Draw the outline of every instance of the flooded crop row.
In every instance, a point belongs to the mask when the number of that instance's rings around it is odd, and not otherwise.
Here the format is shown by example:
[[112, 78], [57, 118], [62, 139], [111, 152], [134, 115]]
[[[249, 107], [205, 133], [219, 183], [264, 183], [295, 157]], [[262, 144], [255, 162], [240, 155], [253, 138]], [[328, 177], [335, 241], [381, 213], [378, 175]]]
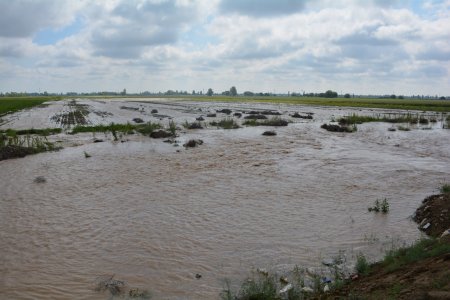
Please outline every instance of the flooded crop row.
[[[330, 132], [321, 128], [323, 124], [354, 113], [363, 115], [386, 114], [390, 111], [295, 106], [291, 105], [207, 103], [167, 100], [78, 100], [53, 102], [49, 105], [1, 117], [5, 122], [0, 129], [18, 129], [62, 127], [64, 131], [47, 138], [64, 146], [63, 150], [32, 155], [23, 158], [0, 161], [0, 275], [0, 299], [109, 299], [112, 285], [123, 283], [129, 291], [149, 291], [155, 299], [218, 299], [227, 277], [236, 286], [252, 269], [263, 268], [283, 274], [298, 265], [317, 269], [322, 260], [344, 252], [350, 264], [358, 253], [364, 252], [370, 260], [379, 258], [392, 244], [409, 243], [421, 236], [410, 217], [423, 199], [434, 192], [444, 182], [450, 182], [450, 130], [442, 129], [446, 116], [441, 114], [429, 114], [438, 121], [427, 124], [402, 124], [411, 130], [389, 131], [393, 124], [378, 122], [358, 124], [355, 132]], [[75, 125], [124, 124], [138, 118], [145, 122], [158, 122], [167, 129], [171, 121], [177, 126], [177, 136], [171, 144], [139, 134], [120, 134], [116, 142], [110, 132], [68, 134]], [[247, 115], [264, 115], [264, 111], [277, 112], [281, 115], [266, 115], [268, 119], [279, 118], [290, 122], [285, 126], [243, 126]], [[389, 213], [379, 215], [367, 211], [376, 199], [389, 200]], [[240, 128], [224, 129], [209, 124], [231, 118]], [[204, 129], [186, 129], [181, 125], [200, 121]], [[181, 147], [190, 140], [203, 140], [194, 148]], [[272, 130], [276, 135], [261, 135]], [[98, 281], [106, 288], [98, 290]], [[127, 298], [120, 294], [117, 299]]]

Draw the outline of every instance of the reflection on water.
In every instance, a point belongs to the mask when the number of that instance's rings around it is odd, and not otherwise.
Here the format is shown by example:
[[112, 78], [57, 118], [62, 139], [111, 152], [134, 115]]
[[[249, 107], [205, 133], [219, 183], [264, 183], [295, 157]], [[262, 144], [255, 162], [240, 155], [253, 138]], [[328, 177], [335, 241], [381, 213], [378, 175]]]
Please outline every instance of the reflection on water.
[[[263, 267], [281, 271], [291, 269], [294, 265], [313, 266], [320, 263], [320, 258], [334, 255], [344, 249], [350, 256], [361, 251], [373, 259], [378, 258], [391, 241], [401, 236], [402, 241], [409, 242], [421, 236], [409, 217], [424, 197], [434, 192], [441, 183], [450, 180], [449, 130], [387, 132], [388, 124], [364, 124], [353, 134], [330, 133], [320, 129], [321, 122], [337, 111], [314, 109], [316, 121], [293, 124], [279, 129], [276, 137], [261, 137], [264, 128], [246, 128], [230, 131], [207, 129], [182, 135], [179, 140], [200, 136], [205, 142], [201, 147], [187, 150], [153, 140], [136, 138], [126, 143], [107, 142], [68, 148], [56, 153], [46, 153], [19, 159], [0, 162], [1, 189], [0, 210], [0, 299], [108, 299], [107, 293], [94, 292], [95, 279], [106, 274], [112, 274], [132, 287], [151, 290], [155, 299], [217, 299], [225, 277], [239, 283], [253, 267]], [[386, 215], [368, 213], [367, 209], [375, 199], [387, 197], [392, 211]], [[33, 183], [36, 176], [45, 176], [46, 183]], [[93, 156], [88, 159], [84, 157], [84, 150]], [[194, 278], [196, 273], [203, 274], [201, 279]], [[291, 105], [283, 110], [295, 110]]]

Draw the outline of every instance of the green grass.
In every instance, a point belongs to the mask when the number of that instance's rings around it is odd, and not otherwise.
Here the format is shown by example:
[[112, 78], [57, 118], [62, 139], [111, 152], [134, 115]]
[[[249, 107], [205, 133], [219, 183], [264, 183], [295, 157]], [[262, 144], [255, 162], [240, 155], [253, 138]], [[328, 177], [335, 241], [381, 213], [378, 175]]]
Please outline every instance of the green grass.
[[124, 124], [118, 124], [112, 123], [108, 125], [83, 126], [78, 125], [72, 129], [71, 134], [83, 133], [90, 132], [120, 132], [126, 134], [132, 134], [136, 131], [142, 134], [147, 135], [151, 133], [156, 129], [159, 129], [163, 126], [159, 125], [161, 124], [148, 122], [144, 124], [132, 124], [128, 123]]
[[214, 121], [210, 122], [210, 125], [219, 127], [225, 129], [236, 129], [241, 127], [231, 118], [226, 118], [216, 122], [218, 121]]
[[0, 130], [0, 133], [4, 133], [8, 136], [25, 135], [37, 135], [46, 136], [56, 134], [58, 134], [62, 132], [62, 128], [52, 128], [36, 129], [32, 128], [30, 129], [18, 130], [10, 129], [4, 130]]
[[450, 184], [446, 183], [448, 184], [443, 184], [440, 189], [440, 192], [444, 194], [450, 193]]
[[[417, 115], [412, 114], [408, 113], [408, 114], [389, 115], [384, 115], [378, 114], [370, 116], [360, 115], [354, 114], [347, 116], [338, 119], [339, 124], [344, 125], [356, 124], [360, 124], [370, 122], [377, 122], [400, 123], [416, 123], [419, 119]], [[421, 117], [420, 120], [424, 119], [428, 121], [428, 120]]]
[[0, 97], [0, 116], [5, 114], [12, 113], [24, 109], [29, 108], [40, 105], [45, 102], [49, 101], [60, 100], [63, 98], [61, 97], [47, 97], [41, 96], [43, 97]]
[[355, 264], [355, 269], [358, 274], [364, 275], [368, 275], [370, 271], [370, 265], [367, 260], [365, 256], [363, 254], [359, 254], [357, 257], [356, 266]]
[[383, 267], [389, 272], [397, 270], [403, 266], [407, 264], [415, 262], [429, 257], [433, 257], [441, 255], [446, 253], [450, 253], [450, 243], [439, 243], [439, 241], [435, 239], [422, 239], [410, 246], [388, 251], [384, 258], [382, 262]]

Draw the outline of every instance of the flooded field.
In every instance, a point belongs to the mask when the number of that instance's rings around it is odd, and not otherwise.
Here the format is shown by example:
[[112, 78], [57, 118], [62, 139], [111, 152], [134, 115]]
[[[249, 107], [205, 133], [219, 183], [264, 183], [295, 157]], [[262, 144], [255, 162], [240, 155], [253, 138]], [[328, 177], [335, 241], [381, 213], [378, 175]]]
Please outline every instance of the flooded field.
[[[364, 252], [370, 260], [379, 259], [393, 244], [410, 243], [421, 236], [417, 226], [410, 218], [423, 199], [436, 191], [441, 184], [450, 181], [450, 130], [442, 128], [444, 115], [438, 114], [421, 114], [437, 121], [424, 125], [409, 125], [410, 131], [389, 131], [393, 124], [379, 122], [362, 124], [352, 133], [328, 132], [321, 125], [339, 117], [355, 113], [366, 115], [393, 113], [385, 110], [343, 109], [287, 105], [207, 103], [169, 100], [76, 100], [61, 101], [3, 117], [2, 129], [11, 128], [18, 129], [60, 127], [68, 131], [75, 124], [89, 125], [131, 122], [135, 118], [167, 125], [171, 119], [179, 126], [177, 143], [172, 144], [137, 134], [121, 136], [116, 142], [109, 133], [56, 134], [48, 139], [62, 143], [65, 149], [0, 162], [0, 299], [109, 299], [110, 293], [94, 291], [99, 278], [113, 275], [131, 288], [151, 291], [154, 299], [218, 299], [227, 277], [236, 286], [254, 269], [263, 268], [281, 273], [289, 271], [296, 265], [313, 268], [320, 267], [322, 259], [345, 252], [350, 265], [357, 253]], [[241, 123], [251, 110], [280, 112], [282, 118], [293, 122], [287, 126], [272, 128], [263, 126], [224, 130], [209, 125], [206, 129], [187, 130], [181, 126], [184, 121], [192, 122], [201, 115], [208, 122], [229, 116], [216, 110], [231, 109], [230, 117]], [[367, 212], [375, 200], [385, 198], [390, 202], [390, 212], [386, 214]], [[190, 139], [201, 139], [205, 142], [195, 149], [180, 146]], [[277, 136], [262, 136], [265, 130], [276, 130]], [[290, 117], [296, 112], [311, 119]], [[40, 175], [46, 182], [35, 182]], [[243, 114], [241, 118], [232, 115], [237, 112]], [[215, 112], [217, 117], [206, 117]]]

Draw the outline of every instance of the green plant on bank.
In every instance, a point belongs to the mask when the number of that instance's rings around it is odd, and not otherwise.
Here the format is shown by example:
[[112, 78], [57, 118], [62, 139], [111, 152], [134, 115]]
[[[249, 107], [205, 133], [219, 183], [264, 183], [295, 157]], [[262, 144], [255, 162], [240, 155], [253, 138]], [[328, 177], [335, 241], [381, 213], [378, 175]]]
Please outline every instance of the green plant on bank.
[[[220, 294], [221, 300], [261, 300], [298, 300], [309, 299], [308, 293], [303, 290], [305, 286], [304, 278], [305, 276], [305, 271], [297, 266], [295, 266], [291, 274], [291, 279], [288, 283], [289, 287], [286, 291], [280, 292], [283, 288], [287, 287], [287, 283], [281, 283], [281, 282], [276, 275], [270, 275], [266, 273], [262, 274], [256, 274], [243, 282], [238, 292], [234, 293], [231, 289], [229, 281], [224, 282], [226, 285]], [[324, 284], [320, 276], [316, 275], [313, 279], [314, 280], [312, 289], [319, 294], [323, 293]]]
[[169, 123], [169, 131], [173, 137], [176, 137], [176, 132], [177, 128], [175, 122], [172, 120], [170, 120]]
[[440, 191], [443, 195], [444, 194], [450, 193], [450, 184], [446, 183], [448, 184], [443, 184], [440, 189]]
[[285, 120], [278, 117], [274, 117], [269, 119], [263, 120], [250, 119], [243, 122], [243, 125], [248, 126], [287, 126], [289, 122]]
[[388, 198], [384, 198], [382, 202], [378, 199], [374, 202], [374, 206], [368, 208], [369, 213], [370, 212], [374, 211], [375, 212], [379, 212], [386, 213], [389, 211], [390, 207], [389, 203], [387, 199]]
[[387, 252], [382, 262], [382, 264], [388, 272], [394, 271], [398, 269], [404, 265], [411, 263], [430, 257], [435, 257], [446, 253], [450, 253], [450, 243], [441, 243], [436, 239], [428, 238], [430, 239], [422, 239], [410, 246], [391, 250]]
[[356, 263], [355, 268], [355, 270], [358, 274], [363, 275], [368, 275], [370, 271], [370, 265], [367, 260], [365, 256], [361, 253], [359, 254], [358, 254]]
[[214, 121], [210, 122], [210, 125], [219, 127], [225, 129], [236, 129], [241, 127], [236, 123], [234, 119], [230, 118], [226, 118], [216, 122], [218, 121]]

